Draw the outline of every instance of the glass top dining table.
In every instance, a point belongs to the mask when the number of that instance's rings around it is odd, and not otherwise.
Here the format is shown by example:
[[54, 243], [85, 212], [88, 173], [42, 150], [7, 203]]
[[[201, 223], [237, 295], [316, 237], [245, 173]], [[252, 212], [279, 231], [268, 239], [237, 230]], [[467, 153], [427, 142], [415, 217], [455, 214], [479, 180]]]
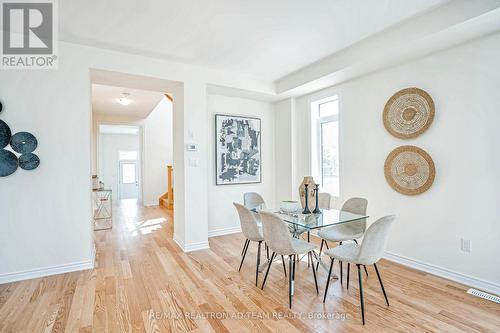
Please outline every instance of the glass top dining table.
[[312, 230], [337, 225], [343, 224], [368, 218], [369, 216], [355, 214], [350, 212], [333, 209], [324, 209], [320, 214], [285, 213], [280, 211], [275, 213], [278, 215], [286, 222], [294, 226], [305, 229], [304, 231]]
[[[309, 240], [309, 232], [313, 230], [324, 228], [332, 226], [345, 224], [356, 221], [369, 218], [369, 215], [361, 215], [334, 209], [324, 209], [320, 214], [302, 214], [301, 212], [293, 213], [284, 213], [286, 212], [267, 209], [257, 209], [254, 211], [266, 211], [275, 213], [285, 222], [289, 224], [289, 229], [294, 238], [299, 238], [303, 233], [308, 232], [308, 242]], [[328, 270], [328, 268], [323, 262], [316, 252], [312, 252], [322, 267], [326, 270]], [[259, 269], [261, 272], [268, 264], [268, 262], [264, 262]], [[335, 273], [332, 277], [336, 278]]]
[[[331, 226], [344, 224], [368, 218], [370, 216], [361, 215], [334, 209], [324, 209], [320, 214], [302, 214], [301, 212], [293, 213], [284, 213], [286, 212], [267, 209], [263, 209], [262, 211], [267, 211], [275, 213], [285, 222], [289, 224], [290, 228], [289, 228], [294, 237], [299, 237], [302, 233]], [[259, 208], [255, 211], [258, 212]]]

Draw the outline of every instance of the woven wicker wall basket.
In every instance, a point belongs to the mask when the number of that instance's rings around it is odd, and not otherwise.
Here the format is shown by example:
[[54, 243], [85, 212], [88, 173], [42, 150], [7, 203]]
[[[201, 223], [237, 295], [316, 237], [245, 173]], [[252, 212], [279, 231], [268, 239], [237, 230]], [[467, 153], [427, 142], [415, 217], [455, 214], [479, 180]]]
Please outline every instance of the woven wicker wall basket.
[[384, 108], [383, 117], [384, 125], [388, 132], [394, 136], [401, 139], [410, 139], [418, 136], [427, 130], [433, 122], [435, 111], [435, 105], [430, 95], [422, 89], [416, 88], [406, 88], [395, 93], [387, 102]]
[[418, 195], [428, 190], [433, 184], [435, 177], [435, 166], [431, 157], [423, 150], [417, 147], [416, 146], [401, 146], [393, 150], [388, 156], [385, 162], [384, 170], [386, 180], [391, 187], [398, 192], [407, 195]]

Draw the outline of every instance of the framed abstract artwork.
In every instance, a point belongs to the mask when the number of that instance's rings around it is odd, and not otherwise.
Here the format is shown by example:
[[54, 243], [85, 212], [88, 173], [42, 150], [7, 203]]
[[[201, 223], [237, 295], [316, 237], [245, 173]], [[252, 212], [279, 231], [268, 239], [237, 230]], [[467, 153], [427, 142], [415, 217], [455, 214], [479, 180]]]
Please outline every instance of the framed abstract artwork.
[[254, 183], [261, 183], [261, 120], [257, 118], [215, 114], [216, 152], [216, 184], [221, 185]]

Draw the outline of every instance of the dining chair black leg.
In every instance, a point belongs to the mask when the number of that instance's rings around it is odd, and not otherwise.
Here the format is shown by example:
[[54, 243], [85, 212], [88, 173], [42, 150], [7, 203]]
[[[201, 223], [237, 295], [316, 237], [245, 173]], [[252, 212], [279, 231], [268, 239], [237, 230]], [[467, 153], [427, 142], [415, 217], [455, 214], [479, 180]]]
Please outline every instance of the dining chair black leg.
[[246, 246], [244, 250], [241, 262], [240, 261], [239, 271], [241, 271], [242, 265], [246, 256], [247, 251], [249, 246], [250, 241], [248, 239], [246, 245]]
[[257, 260], [256, 271], [256, 278], [255, 285], [258, 286], [258, 278], [260, 262], [261, 254], [261, 245], [262, 241], [259, 241], [258, 244]]
[[328, 243], [325, 239], [325, 245], [328, 251], [329, 248]]
[[365, 325], [364, 306], [363, 292], [362, 281], [362, 276], [361, 269], [359, 264], [357, 264], [358, 275], [359, 283], [360, 302], [361, 306], [362, 317], [362, 321], [363, 325]]
[[[292, 270], [292, 279], [294, 282], [295, 278], [295, 275], [296, 263], [294, 259]], [[294, 258], [298, 258], [298, 254], [294, 255], [293, 254]]]
[[245, 251], [245, 249], [248, 245], [249, 240], [247, 239], [246, 238], [244, 245], [244, 247], [243, 247], [241, 255], [243, 255]]
[[343, 262], [341, 261], [339, 261], [340, 265], [340, 280], [342, 286], [343, 284]]
[[313, 256], [312, 252], [308, 252], [311, 263], [311, 268], [313, 272], [314, 280], [317, 293], [318, 295], [319, 293], [318, 284], [317, 282], [316, 271], [314, 267], [313, 260]]
[[266, 245], [268, 244], [265, 245], [266, 251], [266, 259], [269, 259], [269, 247]]
[[[307, 234], [307, 242], [310, 243], [310, 231], [308, 231]], [[308, 256], [308, 269], [311, 264], [310, 256]]]
[[330, 280], [333, 266], [334, 262], [334, 258], [332, 258], [327, 279], [326, 281], [326, 285], [324, 295], [323, 303], [325, 303], [328, 290]]
[[261, 288], [263, 290], [265, 284], [270, 270], [271, 265], [275, 256], [275, 252], [274, 251], [271, 255], [271, 258], [268, 264], [268, 266], [266, 270], [266, 274], [265, 274], [263, 282]]
[[325, 240], [323, 239], [322, 238], [319, 252], [319, 256], [321, 256], [322, 250]]
[[380, 274], [376, 265], [375, 263], [374, 265], [377, 275], [378, 279], [380, 283], [381, 287], [382, 290], [386, 301], [387, 306], [389, 306], [389, 302], [384, 288]]
[[286, 270], [285, 259], [284, 261], [284, 257], [283, 255], [281, 256], [283, 268], [285, 277], [287, 276]]
[[347, 270], [347, 289], [349, 289], [350, 275], [350, 263], [348, 263]]
[[[321, 242], [319, 253], [318, 258], [320, 258], [321, 257], [323, 245], [325, 241], [326, 240], [322, 239]], [[316, 270], [318, 270], [320, 262], [319, 263], [319, 259], [316, 266]]]
[[[292, 265], [294, 264], [295, 258], [292, 256], [294, 255], [289, 255], [289, 307], [291, 310], [292, 304], [292, 268], [293, 270]], [[292, 262], [293, 260], [293, 264]]]
[[[364, 266], [363, 264], [365, 272], [367, 277], [369, 276], [367, 275], [369, 275], [365, 264]], [[357, 240], [355, 239], [352, 240], [357, 244], [358, 244]]]

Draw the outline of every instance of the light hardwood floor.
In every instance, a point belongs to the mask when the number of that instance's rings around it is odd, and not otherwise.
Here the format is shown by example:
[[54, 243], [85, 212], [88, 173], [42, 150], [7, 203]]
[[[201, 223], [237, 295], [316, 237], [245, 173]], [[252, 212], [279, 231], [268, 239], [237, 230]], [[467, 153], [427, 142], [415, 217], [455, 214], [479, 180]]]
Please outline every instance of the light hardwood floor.
[[[172, 239], [172, 217], [169, 211], [156, 207], [141, 208], [130, 202], [116, 205], [114, 227], [111, 231], [95, 232], [97, 251], [96, 269], [0, 285], [0, 332], [168, 332], [172, 331], [215, 332], [379, 332], [395, 331], [420, 332], [500, 332], [500, 305], [467, 295], [465, 286], [383, 260], [379, 265], [391, 306], [386, 307], [373, 267], [369, 267], [369, 276], [364, 283], [367, 326], [361, 326], [357, 276], [352, 268], [349, 291], [336, 280], [331, 282], [326, 304], [322, 303], [326, 272], [320, 268], [318, 279], [321, 295], [316, 295], [312, 274], [305, 261], [298, 263], [293, 311], [288, 310], [287, 283], [280, 263], [273, 264], [264, 290], [254, 287], [256, 244], [251, 245], [241, 273], [237, 271], [244, 239], [241, 234], [210, 238], [210, 249], [186, 254], [181, 251]], [[309, 319], [309, 315], [323, 316], [327, 314], [341, 319]]]

